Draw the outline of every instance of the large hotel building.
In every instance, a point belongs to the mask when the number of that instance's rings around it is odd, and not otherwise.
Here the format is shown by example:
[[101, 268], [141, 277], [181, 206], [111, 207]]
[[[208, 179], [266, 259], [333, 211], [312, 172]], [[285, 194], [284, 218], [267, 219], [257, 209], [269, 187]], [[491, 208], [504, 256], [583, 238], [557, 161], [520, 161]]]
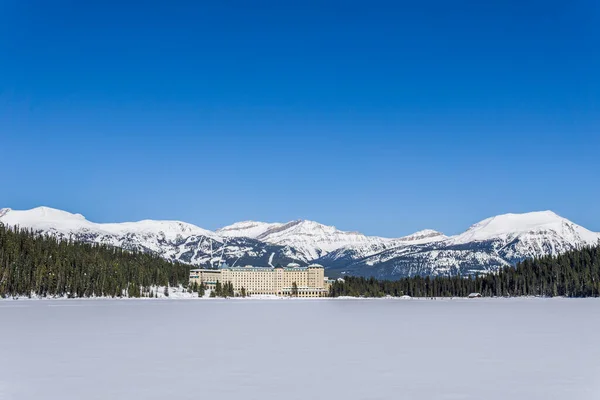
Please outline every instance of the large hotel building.
[[191, 269], [190, 274], [190, 284], [196, 283], [200, 286], [203, 282], [208, 290], [214, 290], [217, 282], [224, 284], [230, 282], [233, 286], [235, 294], [239, 294], [243, 287], [248, 295], [265, 295], [311, 297], [324, 297], [328, 296], [331, 281], [324, 276], [324, 267], [315, 263], [304, 268], [293, 263], [285, 267], [255, 267], [251, 266], [239, 267], [230, 267], [226, 265], [218, 269]]

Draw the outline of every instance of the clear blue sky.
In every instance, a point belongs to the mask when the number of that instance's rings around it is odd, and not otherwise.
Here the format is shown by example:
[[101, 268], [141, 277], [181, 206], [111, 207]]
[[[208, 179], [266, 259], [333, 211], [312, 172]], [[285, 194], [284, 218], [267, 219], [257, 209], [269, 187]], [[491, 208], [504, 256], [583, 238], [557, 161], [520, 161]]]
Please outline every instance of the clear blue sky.
[[486, 217], [501, 213], [550, 209], [593, 230], [600, 231], [600, 2], [596, 1], [422, 1], [418, 2], [196, 1], [51, 1], [2, 0], [0, 10], [0, 206], [20, 209], [46, 205], [81, 213], [95, 222], [153, 219], [180, 219], [211, 229], [240, 220], [285, 221], [301, 217], [371, 234], [397, 236], [428, 227], [453, 234]]

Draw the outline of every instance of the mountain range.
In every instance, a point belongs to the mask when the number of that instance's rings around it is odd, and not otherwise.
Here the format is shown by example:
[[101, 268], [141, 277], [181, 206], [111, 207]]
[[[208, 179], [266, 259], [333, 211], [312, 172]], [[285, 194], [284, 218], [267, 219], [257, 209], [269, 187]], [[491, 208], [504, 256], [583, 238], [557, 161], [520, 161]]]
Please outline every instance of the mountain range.
[[270, 223], [251, 221], [240, 222], [212, 231], [185, 222], [145, 220], [137, 222], [113, 223], [93, 223], [81, 215], [46, 207], [38, 207], [28, 210], [0, 209], [0, 223], [25, 228], [62, 239], [98, 243], [139, 251], [154, 252], [169, 260], [179, 261], [196, 266], [216, 266], [223, 262], [233, 265], [284, 265], [291, 262], [303, 264], [318, 263], [324, 265], [330, 277], [350, 275], [391, 279], [420, 275], [466, 275], [492, 271], [514, 264], [526, 258], [560, 254], [566, 251], [600, 243], [600, 234], [588, 230], [550, 211], [499, 215], [474, 224], [461, 234], [448, 236], [434, 230], [427, 229], [399, 238], [386, 238], [339, 230], [334, 227], [307, 220], [298, 220], [285, 223]]

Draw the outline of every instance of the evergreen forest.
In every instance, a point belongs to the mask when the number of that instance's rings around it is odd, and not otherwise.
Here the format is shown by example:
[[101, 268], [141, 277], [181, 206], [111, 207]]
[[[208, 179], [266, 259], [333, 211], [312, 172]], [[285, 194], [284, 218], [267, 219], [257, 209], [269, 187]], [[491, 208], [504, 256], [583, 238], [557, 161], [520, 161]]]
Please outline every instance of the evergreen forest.
[[[43, 297], [91, 297], [96, 296], [119, 297], [157, 297], [156, 286], [164, 286], [168, 296], [167, 287], [188, 286], [190, 265], [168, 261], [152, 253], [133, 252], [105, 245], [60, 240], [48, 235], [41, 235], [28, 230], [7, 227], [0, 224], [0, 297], [37, 295]], [[348, 276], [333, 283], [330, 292], [331, 297], [347, 296], [364, 297], [401, 296], [406, 295], [413, 297], [465, 297], [474, 292], [489, 297], [518, 296], [600, 297], [600, 245], [567, 252], [558, 256], [548, 256], [536, 259], [527, 259], [513, 267], [505, 268], [496, 273], [464, 277], [411, 277], [393, 281]], [[233, 287], [226, 283], [211, 295], [219, 297], [233, 296]], [[203, 296], [206, 288], [202, 285], [188, 289]]]
[[7, 227], [0, 224], [0, 297], [39, 295], [43, 297], [51, 296], [84, 297], [100, 296], [117, 297], [156, 297], [157, 293], [152, 291], [152, 286], [182, 286], [187, 287], [190, 267], [184, 264], [169, 262], [155, 254], [134, 252], [104, 245], [58, 240], [51, 236], [38, 234], [27, 230]]
[[347, 277], [334, 283], [329, 291], [332, 297], [344, 296], [367, 297], [400, 296], [407, 295], [413, 297], [465, 297], [472, 293], [479, 293], [483, 296], [504, 297], [508, 296], [581, 297], [600, 297], [600, 246], [571, 251], [557, 256], [548, 256], [536, 259], [527, 259], [513, 267], [505, 268], [496, 273], [465, 277], [412, 277], [394, 281], [380, 281], [373, 278]]

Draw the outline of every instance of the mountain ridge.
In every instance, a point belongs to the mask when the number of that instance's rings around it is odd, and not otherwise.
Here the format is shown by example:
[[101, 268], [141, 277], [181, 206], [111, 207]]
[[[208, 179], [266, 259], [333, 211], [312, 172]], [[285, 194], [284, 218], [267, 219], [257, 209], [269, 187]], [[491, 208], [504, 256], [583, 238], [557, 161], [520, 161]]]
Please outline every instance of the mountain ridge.
[[365, 235], [359, 232], [341, 231], [335, 227], [308, 220], [297, 220], [284, 223], [271, 223], [256, 221], [242, 221], [212, 231], [181, 221], [146, 220], [120, 223], [97, 223], [87, 220], [83, 215], [46, 207], [37, 207], [29, 210], [0, 209], [0, 222], [12, 226], [19, 226], [65, 239], [107, 244], [131, 250], [155, 252], [165, 258], [195, 265], [217, 265], [224, 262], [234, 265], [273, 265], [294, 262], [304, 263], [317, 262], [323, 264], [330, 274], [342, 276], [348, 274], [393, 279], [417, 275], [442, 275], [487, 273], [530, 257], [557, 255], [569, 250], [599, 243], [600, 235], [574, 223], [549, 210], [518, 214], [502, 214], [479, 221], [458, 235], [448, 236], [429, 228], [400, 238], [388, 238]]

